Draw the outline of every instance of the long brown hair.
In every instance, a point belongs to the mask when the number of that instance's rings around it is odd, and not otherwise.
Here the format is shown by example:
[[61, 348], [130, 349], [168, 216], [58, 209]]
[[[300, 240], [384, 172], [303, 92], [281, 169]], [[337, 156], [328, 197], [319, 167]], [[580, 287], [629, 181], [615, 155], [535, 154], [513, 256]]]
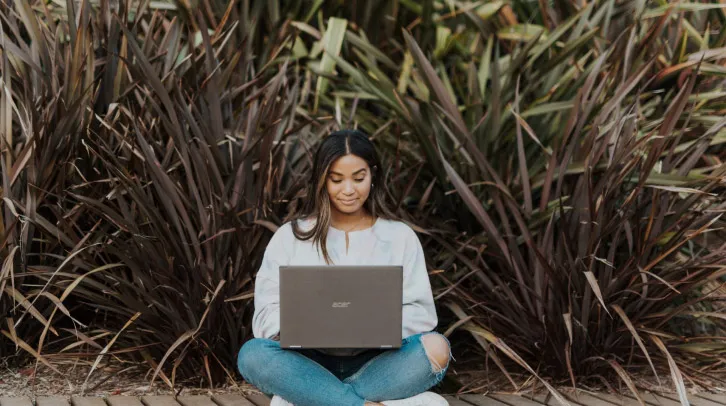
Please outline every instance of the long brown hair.
[[[398, 219], [387, 206], [384, 180], [378, 155], [373, 144], [364, 133], [359, 130], [348, 129], [333, 132], [322, 141], [314, 155], [311, 176], [306, 192], [306, 197], [301, 208], [291, 215], [291, 223], [293, 232], [296, 238], [303, 241], [312, 240], [322, 254], [327, 264], [331, 264], [332, 260], [329, 255], [326, 244], [328, 232], [331, 222], [331, 205], [326, 186], [326, 180], [331, 166], [337, 159], [346, 155], [352, 154], [366, 161], [371, 170], [372, 184], [370, 193], [363, 206], [374, 218], [393, 219]], [[299, 220], [313, 218], [317, 220], [312, 228], [304, 231], [299, 224]]]

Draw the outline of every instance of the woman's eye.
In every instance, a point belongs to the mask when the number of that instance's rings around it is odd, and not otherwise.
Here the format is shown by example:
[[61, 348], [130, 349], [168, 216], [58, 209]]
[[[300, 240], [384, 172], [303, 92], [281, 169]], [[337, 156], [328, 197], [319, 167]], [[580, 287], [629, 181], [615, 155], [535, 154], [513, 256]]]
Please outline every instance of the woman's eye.
[[[341, 183], [342, 181], [342, 179], [330, 179], [331, 182], [337, 184]], [[362, 179], [355, 179], [355, 181], [359, 183], [365, 181], [365, 178], [360, 178]]]

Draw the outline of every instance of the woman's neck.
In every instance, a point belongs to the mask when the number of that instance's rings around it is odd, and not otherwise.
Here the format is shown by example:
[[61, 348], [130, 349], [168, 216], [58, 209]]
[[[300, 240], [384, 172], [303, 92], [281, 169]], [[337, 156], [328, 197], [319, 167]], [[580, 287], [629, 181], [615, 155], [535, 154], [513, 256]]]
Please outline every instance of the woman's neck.
[[363, 229], [371, 227], [373, 220], [372, 216], [363, 209], [362, 209], [357, 212], [349, 214], [340, 212], [334, 209], [331, 213], [331, 223], [332, 227], [342, 230], [355, 231], [349, 228], [358, 229]]

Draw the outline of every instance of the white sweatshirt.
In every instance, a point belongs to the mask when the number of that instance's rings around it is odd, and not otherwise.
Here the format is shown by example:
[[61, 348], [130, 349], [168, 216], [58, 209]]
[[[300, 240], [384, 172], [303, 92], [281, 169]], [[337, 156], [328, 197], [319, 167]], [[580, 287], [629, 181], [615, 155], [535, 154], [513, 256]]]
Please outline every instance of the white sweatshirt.
[[[437, 326], [438, 320], [422, 247], [416, 233], [406, 223], [379, 218], [370, 229], [349, 232], [349, 249], [346, 255], [345, 231], [330, 227], [327, 239], [327, 248], [333, 265], [403, 265], [402, 339], [415, 334], [431, 331]], [[252, 323], [253, 335], [257, 338], [271, 338], [280, 332], [279, 290], [279, 265], [326, 265], [325, 260], [311, 241], [300, 241], [293, 235], [291, 222], [286, 222], [274, 233], [265, 251], [262, 263], [256, 277], [254, 300], [254, 313]], [[320, 352], [333, 355], [355, 355], [364, 349], [319, 349]], [[315, 220], [300, 221], [301, 228], [305, 230], [311, 228]]]

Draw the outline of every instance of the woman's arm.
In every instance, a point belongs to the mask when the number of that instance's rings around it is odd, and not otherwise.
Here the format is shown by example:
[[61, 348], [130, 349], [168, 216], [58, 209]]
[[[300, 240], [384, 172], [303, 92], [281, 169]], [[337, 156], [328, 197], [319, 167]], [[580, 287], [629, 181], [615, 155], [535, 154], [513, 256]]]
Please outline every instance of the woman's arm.
[[415, 232], [410, 227], [406, 240], [403, 269], [403, 297], [402, 320], [402, 338], [419, 333], [431, 331], [437, 326], [438, 322], [431, 286], [425, 262], [425, 258], [422, 246]]
[[252, 323], [253, 334], [255, 338], [272, 338], [280, 332], [279, 287], [279, 266], [288, 264], [288, 251], [293, 248], [285, 245], [289, 244], [286, 234], [290, 231], [285, 229], [286, 225], [282, 225], [275, 233], [266, 247], [261, 266], [257, 273], [255, 281], [254, 312]]

